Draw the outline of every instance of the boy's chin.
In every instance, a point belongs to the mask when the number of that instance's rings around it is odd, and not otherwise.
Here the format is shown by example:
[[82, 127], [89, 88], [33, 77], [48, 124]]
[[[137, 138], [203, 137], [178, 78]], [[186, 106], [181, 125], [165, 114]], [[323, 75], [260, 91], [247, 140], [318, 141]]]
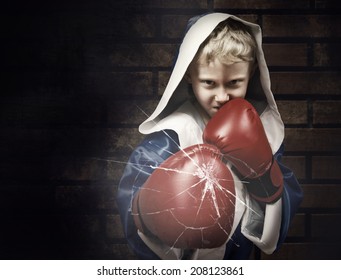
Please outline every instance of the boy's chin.
[[218, 112], [221, 107], [213, 107], [213, 109], [212, 107], [208, 113], [209, 116], [212, 117]]

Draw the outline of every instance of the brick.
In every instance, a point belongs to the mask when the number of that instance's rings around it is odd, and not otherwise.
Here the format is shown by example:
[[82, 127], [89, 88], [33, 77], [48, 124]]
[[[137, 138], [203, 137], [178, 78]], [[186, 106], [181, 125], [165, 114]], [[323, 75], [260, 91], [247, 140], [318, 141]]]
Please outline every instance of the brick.
[[[110, 60], [110, 56], [113, 51], [117, 48], [116, 44], [119, 41], [114, 41], [107, 37], [103, 38], [89, 39], [89, 43], [82, 47], [81, 52], [79, 51], [78, 55], [82, 54], [79, 58], [75, 58], [71, 57], [61, 58], [69, 62], [67, 64], [74, 64], [74, 70], [83, 71], [86, 69], [96, 69], [96, 71], [110, 71], [113, 67]], [[130, 44], [129, 39], [120, 38], [122, 36], [116, 35], [111, 35], [120, 39], [119, 43], [123, 44], [127, 41], [129, 41], [125, 44]], [[64, 48], [69, 48], [68, 46]], [[67, 55], [69, 52], [66, 52]]]
[[239, 18], [240, 18], [248, 22], [254, 23], [259, 25], [259, 16], [255, 14], [233, 14], [236, 16]]
[[156, 20], [156, 16], [152, 15], [133, 15], [131, 19], [128, 20], [132, 22], [131, 24], [132, 26], [132, 36], [140, 38], [140, 37], [145, 38], [152, 38], [156, 36], [156, 27], [157, 25]]
[[[162, 17], [162, 30], [161, 32], [162, 36], [166, 38], [170, 38], [175, 39], [173, 38], [181, 39], [184, 37], [187, 26], [188, 20], [194, 16], [192, 15], [166, 15]], [[236, 16], [249, 22], [256, 23], [258, 23], [258, 16], [256, 15], [235, 14], [235, 17]]]
[[339, 53], [340, 47], [341, 49], [341, 44], [339, 43], [315, 43], [313, 49], [314, 56], [313, 59], [313, 65], [316, 66], [328, 67], [329, 66], [337, 66], [341, 65], [341, 59]]
[[340, 110], [341, 106], [341, 102], [336, 100], [334, 101], [314, 101], [313, 104], [313, 123], [316, 124], [339, 124], [341, 123]]
[[[102, 98], [98, 98], [94, 92], [91, 94], [87, 95], [83, 93], [78, 95], [77, 93], [71, 98], [64, 103], [58, 110], [56, 116], [50, 120], [48, 119], [49, 123], [63, 124], [67, 123], [69, 125], [73, 124], [76, 125], [97, 125], [101, 124], [104, 116], [103, 111], [104, 102]], [[60, 111], [64, 111], [64, 115], [62, 117]], [[44, 117], [40, 118], [44, 120]]]
[[100, 124], [102, 117], [102, 105], [99, 99], [92, 100], [92, 98], [88, 96], [84, 96], [76, 102], [73, 98], [40, 96], [33, 96], [31, 95], [20, 98], [15, 98], [3, 103], [4, 107], [1, 111], [0, 115], [1, 123], [8, 124], [29, 125], [33, 125], [37, 126], [41, 125], [72, 124]]
[[59, 180], [102, 180], [106, 178], [106, 162], [99, 158], [91, 158], [69, 157], [56, 157], [51, 160], [51, 166], [53, 166], [52, 171], [51, 178]]
[[[30, 153], [37, 152], [37, 153], [46, 146], [44, 153], [49, 154], [52, 159], [55, 160], [52, 156], [59, 156], [78, 157], [89, 158], [89, 160], [101, 158], [101, 155], [107, 157], [113, 154], [130, 154], [135, 146], [140, 142], [143, 137], [140, 133], [139, 135], [137, 128], [89, 128], [67, 127], [69, 128], [42, 130], [47, 134], [41, 142], [34, 143], [33, 139], [30, 141], [33, 148], [27, 147], [31, 149]], [[99, 176], [100, 169], [99, 167], [91, 172], [91, 174]], [[51, 162], [51, 164], [58, 164], [58, 162]], [[75, 169], [82, 171], [81, 166], [80, 169]], [[40, 143], [42, 147], [38, 147]], [[89, 164], [89, 169], [91, 164]], [[77, 174], [82, 174], [82, 172]]]
[[124, 260], [137, 260], [137, 257], [136, 257], [128, 246], [127, 244], [113, 244], [111, 247], [111, 259]]
[[[58, 166], [58, 156], [76, 157], [76, 162], [70, 165], [75, 164], [76, 172], [77, 176], [88, 176], [81, 171], [88, 166], [90, 168], [91, 164], [85, 164], [83, 167], [77, 163], [77, 157], [87, 158], [90, 160], [94, 158], [98, 158], [102, 155], [110, 156], [111, 153], [126, 154], [130, 154], [134, 147], [142, 140], [143, 136], [139, 134], [137, 128], [80, 128], [76, 126], [69, 126], [71, 127], [39, 129], [2, 128], [2, 133], [0, 139], [0, 150], [3, 156], [10, 156], [19, 155], [23, 158], [29, 158], [30, 156], [41, 157], [49, 156], [51, 160], [49, 160], [47, 164]], [[94, 177], [100, 177], [100, 166], [96, 169], [91, 171], [87, 170], [93, 175], [98, 174]], [[64, 170], [62, 165], [60, 170]]]
[[311, 37], [315, 38], [320, 37], [328, 38], [332, 37], [339, 37], [341, 33], [337, 26], [340, 26], [341, 21], [340, 17], [333, 15], [263, 15], [263, 37]]
[[340, 222], [341, 218], [341, 214], [312, 214], [311, 219], [311, 233], [312, 237], [321, 237], [331, 239], [337, 239], [341, 241], [341, 226]]
[[[51, 136], [55, 140], [49, 145], [54, 145], [55, 148], [54, 153], [56, 155], [60, 154], [69, 156], [82, 157], [96, 157], [99, 155], [101, 155], [104, 149], [105, 137], [105, 129], [99, 128], [86, 128], [70, 127], [68, 128], [52, 130], [49, 132]], [[94, 169], [92, 174], [97, 174]], [[100, 166], [97, 170], [97, 172], [100, 172]], [[80, 175], [83, 173], [79, 173]]]
[[[119, 183], [115, 184], [117, 183], [113, 184], [113, 186], [111, 186], [110, 191], [110, 199], [108, 199], [108, 202], [110, 202], [109, 206], [110, 206], [111, 209], [112, 207], [112, 210], [117, 212], [118, 210], [118, 206], [116, 200], [117, 198], [118, 184]], [[109, 208], [108, 206], [107, 208]]]
[[55, 207], [59, 209], [77, 211], [81, 210], [90, 212], [98, 210], [112, 210], [116, 209], [115, 200], [116, 191], [115, 189], [116, 187], [108, 183], [107, 184], [103, 183], [104, 184], [78, 185], [61, 185], [56, 187], [55, 196]]
[[[123, 128], [119, 128], [117, 129], [106, 129], [103, 133], [101, 140], [102, 141], [103, 149], [108, 156], [119, 153], [120, 154], [129, 155], [142, 140], [144, 136], [138, 133], [137, 129]], [[100, 141], [97, 145], [101, 145]]]
[[336, 95], [340, 94], [341, 82], [338, 72], [276, 72], [272, 72], [271, 75], [272, 89], [275, 94], [291, 94], [314, 95], [325, 95], [327, 94], [332, 95]]
[[286, 151], [310, 151], [308, 152], [317, 151], [323, 152], [336, 151], [340, 151], [340, 142], [339, 144], [340, 131], [339, 129], [317, 128], [312, 129], [308, 128], [287, 128], [284, 142], [285, 142]]
[[159, 71], [158, 76], [158, 94], [161, 96], [163, 94], [166, 87], [168, 83], [171, 73], [172, 72], [166, 71]]
[[339, 259], [339, 254], [341, 247], [341, 243], [334, 243], [325, 241], [327, 243], [313, 243], [309, 242], [303, 243], [284, 243], [278, 251], [271, 255], [267, 255], [263, 253], [261, 255], [261, 259], [270, 260], [322, 260], [335, 259]]
[[341, 185], [325, 184], [318, 185], [302, 185], [303, 192], [304, 196], [301, 205], [302, 208], [322, 208], [326, 209], [331, 208], [341, 208]]
[[113, 124], [113, 123], [120, 124], [128, 124], [139, 125], [151, 115], [155, 109], [158, 103], [158, 100], [141, 101], [135, 100], [136, 101], [118, 100], [111, 100], [107, 103], [108, 109], [108, 123]]
[[[313, 156], [312, 159], [312, 178], [315, 179], [341, 179], [340, 167], [341, 165], [341, 157], [339, 156]], [[341, 138], [339, 137], [338, 141]]]
[[[103, 10], [99, 13], [85, 11], [81, 12], [81, 11], [74, 12], [68, 11], [58, 13], [59, 19], [55, 21], [59, 26], [60, 36], [65, 39], [72, 40], [76, 40], [81, 37], [89, 39], [93, 39], [112, 36], [113, 33], [118, 32], [116, 35], [121, 34], [120, 29], [131, 29], [129, 22], [107, 10]], [[133, 18], [132, 16], [130, 20]]]
[[288, 232], [287, 237], [304, 237], [305, 235], [305, 214], [296, 214], [290, 224]]
[[66, 240], [72, 244], [71, 248], [74, 249], [78, 246], [85, 248], [89, 245], [88, 250], [95, 244], [99, 242], [103, 239], [102, 230], [102, 223], [100, 215], [91, 215], [93, 214], [86, 215], [70, 214], [68, 215], [64, 215], [59, 217], [58, 225], [62, 235]]
[[292, 124], [296, 125], [301, 124], [307, 124], [308, 106], [306, 101], [298, 101], [294, 100], [296, 101], [277, 101], [277, 105], [283, 121], [286, 124]]
[[318, 9], [326, 9], [334, 8], [339, 9], [340, 7], [339, 1], [335, 0], [315, 0], [315, 8]]
[[308, 49], [306, 44], [263, 44], [263, 48], [266, 59], [268, 66], [307, 66], [308, 63], [307, 52]]
[[230, 9], [305, 9], [309, 8], [310, 4], [309, 5], [309, 0], [301, 0], [288, 3], [288, 1], [284, 0], [275, 1], [259, 0], [250, 0], [252, 1], [244, 0], [240, 1], [224, 0], [214, 0], [214, 8], [216, 8], [223, 9], [221, 8]]
[[163, 17], [162, 15], [161, 28], [161, 34], [163, 37], [170, 38], [181, 38], [184, 36], [188, 20], [193, 16], [191, 15], [164, 15]]
[[171, 67], [173, 62], [173, 58], [176, 54], [177, 46], [172, 44], [133, 44], [135, 45], [127, 44], [123, 45], [121, 44], [116, 47], [112, 52], [110, 56], [110, 61], [112, 66], [127, 67]]
[[108, 180], [112, 180], [118, 183], [122, 176], [125, 168], [127, 164], [130, 154], [128, 155], [122, 156], [118, 156], [118, 155], [112, 158], [108, 158], [108, 171], [107, 176]]
[[282, 160], [282, 163], [290, 169], [292, 170], [296, 177], [296, 178], [301, 179], [305, 179], [306, 175], [306, 164], [305, 157], [303, 156], [284, 156]]
[[128, 96], [152, 96], [153, 94], [152, 88], [153, 76], [152, 72], [147, 71], [145, 72], [135, 72], [131, 71], [123, 72], [118, 72], [105, 71], [101, 72], [88, 72], [84, 74], [84, 81], [81, 86], [82, 92], [101, 94], [106, 96], [110, 96], [111, 100], [113, 95], [118, 98], [125, 98]]
[[125, 238], [125, 237], [122, 225], [120, 219], [119, 215], [107, 215], [106, 218], [106, 234], [107, 238]]
[[142, 3], [140, 1], [136, 1], [136, 3], [139, 7], [147, 9], [159, 8], [164, 9], [174, 8], [179, 9], [195, 9], [200, 8], [204, 9], [207, 8], [207, 1], [205, 0], [175, 0], [171, 1], [165, 0], [147, 0]]

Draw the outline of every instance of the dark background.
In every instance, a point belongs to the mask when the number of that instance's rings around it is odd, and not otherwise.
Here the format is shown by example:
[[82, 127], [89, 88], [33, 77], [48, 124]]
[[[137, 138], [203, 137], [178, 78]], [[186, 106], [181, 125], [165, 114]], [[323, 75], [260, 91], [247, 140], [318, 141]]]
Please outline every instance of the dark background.
[[338, 1], [318, 0], [263, 0], [241, 1], [206, 0], [142, 1], [87, 0], [53, 1], [2, 1], [0, 12], [1, 47], [0, 157], [0, 259], [134, 259], [124, 239], [115, 202], [115, 193], [124, 165], [115, 161], [126, 161], [133, 148], [141, 139], [136, 126], [146, 118], [140, 107], [148, 114], [152, 112], [167, 82], [176, 50], [181, 40], [187, 20], [194, 15], [215, 11], [231, 13], [261, 25], [264, 37], [264, 50], [271, 74], [273, 91], [286, 126], [284, 162], [293, 169], [304, 190], [305, 198], [293, 222], [288, 236], [280, 251], [268, 257], [256, 250], [252, 258], [271, 259], [333, 259], [341, 257], [341, 200], [340, 139], [341, 125], [340, 110], [341, 78], [340, 74], [341, 20]]

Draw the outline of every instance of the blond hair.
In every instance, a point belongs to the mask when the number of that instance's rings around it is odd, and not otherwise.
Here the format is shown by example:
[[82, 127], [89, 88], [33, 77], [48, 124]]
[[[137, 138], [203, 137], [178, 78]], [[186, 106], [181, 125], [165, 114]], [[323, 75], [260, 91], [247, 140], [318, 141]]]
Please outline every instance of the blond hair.
[[217, 58], [222, 64], [230, 64], [243, 61], [248, 62], [256, 62], [256, 56], [257, 44], [249, 28], [242, 23], [232, 19], [227, 19], [219, 24], [206, 39], [201, 45], [197, 53], [196, 57], [197, 61], [209, 63]]

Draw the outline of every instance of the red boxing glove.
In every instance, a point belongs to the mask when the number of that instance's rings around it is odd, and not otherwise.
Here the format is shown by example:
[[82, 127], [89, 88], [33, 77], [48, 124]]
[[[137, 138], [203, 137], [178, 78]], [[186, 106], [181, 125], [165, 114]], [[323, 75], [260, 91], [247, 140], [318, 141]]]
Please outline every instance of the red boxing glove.
[[273, 157], [271, 148], [268, 141], [261, 121], [254, 107], [245, 99], [237, 98], [226, 103], [212, 118], [208, 123], [204, 131], [203, 138], [204, 142], [214, 145], [219, 149], [226, 159], [231, 162], [243, 178], [249, 182], [247, 185], [249, 192], [255, 199], [262, 202], [271, 203], [280, 198], [283, 190], [283, 177], [279, 167], [276, 161]]
[[178, 152], [170, 157], [154, 170], [143, 186], [135, 196], [132, 205], [132, 210], [136, 227], [148, 236], [156, 237], [171, 247], [188, 249], [201, 248], [214, 248], [223, 245], [228, 239], [233, 225], [235, 206], [235, 194], [234, 181], [230, 171], [221, 160], [221, 154], [217, 148], [213, 146], [204, 144], [191, 146]]

